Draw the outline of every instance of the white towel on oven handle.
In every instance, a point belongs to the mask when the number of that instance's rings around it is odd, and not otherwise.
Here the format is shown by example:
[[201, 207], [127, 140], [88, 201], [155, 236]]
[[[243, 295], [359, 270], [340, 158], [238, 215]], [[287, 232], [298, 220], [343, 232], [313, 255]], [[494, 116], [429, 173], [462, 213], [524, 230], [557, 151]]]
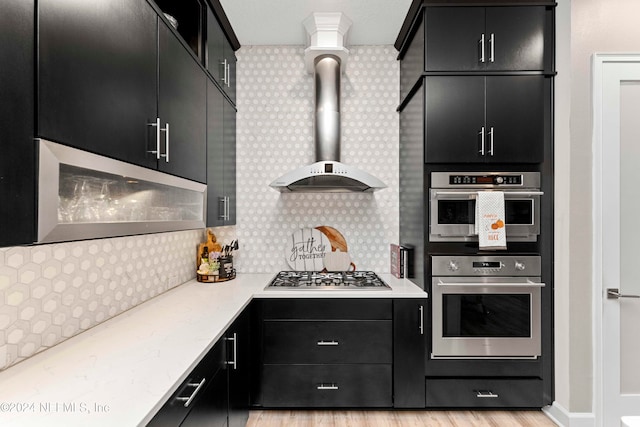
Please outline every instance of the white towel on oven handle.
[[504, 198], [504, 193], [501, 191], [479, 191], [476, 196], [475, 221], [475, 230], [478, 235], [479, 245], [479, 249], [494, 250], [506, 249], [505, 205]]

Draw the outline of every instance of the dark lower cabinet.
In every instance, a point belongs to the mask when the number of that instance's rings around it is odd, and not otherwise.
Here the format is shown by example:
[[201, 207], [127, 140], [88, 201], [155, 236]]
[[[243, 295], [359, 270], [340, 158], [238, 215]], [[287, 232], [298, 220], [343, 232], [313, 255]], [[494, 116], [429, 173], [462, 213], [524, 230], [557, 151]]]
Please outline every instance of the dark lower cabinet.
[[149, 423], [148, 427], [200, 427], [204, 426], [221, 427], [244, 427], [249, 417], [250, 369], [251, 358], [250, 327], [250, 311], [248, 309], [242, 312], [221, 338], [189, 375], [176, 391]]
[[425, 408], [425, 359], [427, 330], [428, 326], [425, 317], [427, 305], [427, 299], [395, 299], [393, 306], [393, 367], [394, 389], [394, 408]]
[[228, 406], [228, 423], [229, 427], [244, 427], [248, 421], [250, 401], [250, 393], [252, 342], [251, 338], [250, 323], [250, 309], [246, 309], [234, 322], [229, 328], [225, 334], [227, 345], [227, 360], [231, 362], [228, 366], [228, 393], [229, 397]]
[[515, 408], [539, 408], [544, 406], [543, 397], [543, 380], [536, 378], [509, 378], [505, 379], [493, 378], [475, 378], [471, 379], [459, 378], [447, 378], [445, 379], [427, 379], [426, 384], [426, 400], [428, 408]]
[[[220, 401], [227, 402], [227, 384], [225, 342], [220, 340], [192, 371], [149, 423], [148, 427], [173, 427], [183, 425], [183, 422], [190, 423], [184, 425], [194, 425], [195, 420], [200, 420], [204, 418], [221, 419], [221, 411], [214, 408], [220, 407]], [[226, 424], [226, 406], [224, 406], [224, 420]], [[222, 424], [199, 424], [203, 425], [224, 425]]]
[[393, 406], [392, 391], [392, 364], [322, 364], [304, 365], [296, 364], [294, 365], [266, 365], [263, 372], [262, 383], [262, 388], [264, 395], [263, 406], [268, 407], [381, 407], [388, 408]]

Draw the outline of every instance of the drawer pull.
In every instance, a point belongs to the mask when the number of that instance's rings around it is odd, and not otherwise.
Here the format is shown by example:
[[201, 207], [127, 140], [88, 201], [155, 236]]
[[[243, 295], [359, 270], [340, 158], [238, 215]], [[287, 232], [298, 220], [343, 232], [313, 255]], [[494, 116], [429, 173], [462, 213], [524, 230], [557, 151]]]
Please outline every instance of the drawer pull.
[[499, 396], [500, 395], [496, 394], [489, 390], [474, 390], [475, 393], [477, 398], [498, 398]]
[[328, 341], [320, 340], [322, 341], [318, 341], [317, 344], [319, 346], [338, 346], [339, 344], [339, 342], [334, 340]]
[[184, 401], [184, 407], [188, 407], [191, 403], [200, 390], [204, 384], [206, 379], [204, 377], [200, 383], [188, 383], [187, 386], [190, 387], [195, 387], [195, 389], [193, 393], [188, 397], [176, 397], [176, 400], [180, 401]]
[[319, 384], [317, 387], [318, 390], [338, 390], [338, 387], [336, 383], [331, 383], [327, 384], [321, 383], [323, 384]]

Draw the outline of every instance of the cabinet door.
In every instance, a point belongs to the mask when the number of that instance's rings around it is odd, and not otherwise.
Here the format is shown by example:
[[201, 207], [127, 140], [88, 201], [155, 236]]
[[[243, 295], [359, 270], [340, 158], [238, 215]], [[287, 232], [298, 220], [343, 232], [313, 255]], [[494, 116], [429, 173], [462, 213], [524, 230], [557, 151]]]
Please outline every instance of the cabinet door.
[[228, 199], [228, 217], [225, 221], [225, 225], [235, 225], [236, 223], [236, 169], [236, 111], [235, 107], [225, 100], [224, 103], [224, 126], [223, 130], [224, 140], [224, 190], [225, 194]]
[[486, 66], [487, 70], [516, 70], [531, 71], [544, 69], [545, 29], [545, 7], [490, 7], [486, 8], [486, 55], [488, 59]]
[[225, 180], [224, 168], [224, 97], [213, 82], [209, 80], [207, 88], [207, 227], [224, 225], [224, 220], [223, 215], [225, 210], [223, 199], [225, 197], [224, 186], [224, 178]]
[[225, 54], [224, 49], [224, 45], [226, 41], [223, 31], [211, 9], [207, 9], [207, 36], [206, 59], [207, 68], [217, 83], [222, 87], [225, 74], [224, 65], [224, 58]]
[[36, 145], [33, 140], [35, 111], [34, 98], [34, 80], [35, 65], [33, 57], [35, 43], [34, 3], [22, 0], [3, 1], [0, 16], [0, 25], [2, 36], [0, 40], [0, 125], [0, 146], [2, 150], [0, 157], [0, 222], [0, 246], [32, 243], [36, 236], [35, 206], [36, 176]]
[[220, 369], [203, 391], [199, 399], [195, 401], [191, 410], [180, 426], [181, 427], [202, 427], [206, 426], [217, 427], [222, 427], [227, 425], [227, 404], [228, 400], [227, 389], [227, 373], [225, 369]]
[[544, 76], [487, 76], [486, 81], [486, 116], [487, 138], [487, 161], [505, 163], [537, 163], [543, 161], [543, 152], [545, 129], [545, 91]]
[[159, 170], [186, 178], [201, 182], [206, 182], [206, 100], [207, 78], [201, 68], [182, 44], [163, 22], [159, 21], [158, 25], [159, 39], [159, 83], [158, 116], [164, 129], [169, 123], [169, 131], [163, 131], [161, 135], [161, 152], [163, 156], [158, 163]]
[[427, 325], [425, 321], [426, 300], [418, 299], [395, 299], [394, 304], [394, 316], [393, 325], [394, 335], [393, 348], [394, 400], [394, 408], [424, 408], [426, 403], [425, 388], [425, 361]]
[[40, 0], [38, 4], [39, 61], [38, 82], [38, 135], [46, 138], [82, 149], [148, 167], [156, 164], [155, 156], [147, 152], [150, 133], [148, 124], [156, 118], [157, 15], [145, 0], [123, 0], [115, 2], [108, 0], [76, 1]]
[[[425, 78], [426, 90], [426, 116], [425, 163], [459, 163], [484, 162], [484, 157], [480, 154], [483, 147], [483, 137], [481, 133], [483, 129], [485, 120], [484, 113], [484, 76], [434, 76]], [[484, 146], [486, 150], [486, 133]]]
[[485, 7], [429, 7], [426, 11], [426, 21], [425, 66], [427, 71], [472, 71], [484, 69], [485, 65], [482, 61], [482, 45], [480, 41], [485, 29]]
[[226, 336], [235, 340], [231, 342], [227, 341], [228, 357], [234, 363], [228, 367], [229, 389], [229, 412], [228, 417], [229, 423], [229, 427], [244, 427], [248, 421], [250, 400], [250, 369], [252, 344], [250, 340], [250, 310], [245, 310], [236, 320], [229, 329]]
[[224, 42], [224, 57], [226, 61], [227, 67], [227, 75], [226, 80], [227, 84], [224, 87], [225, 92], [234, 104], [236, 103], [236, 64], [237, 60], [234, 52], [229, 42], [225, 38]]

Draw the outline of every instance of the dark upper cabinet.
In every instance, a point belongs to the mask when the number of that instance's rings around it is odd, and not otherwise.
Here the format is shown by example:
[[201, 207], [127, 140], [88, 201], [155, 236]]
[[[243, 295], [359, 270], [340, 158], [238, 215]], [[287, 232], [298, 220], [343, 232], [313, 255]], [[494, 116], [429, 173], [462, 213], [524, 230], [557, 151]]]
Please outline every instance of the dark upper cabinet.
[[221, 26], [211, 10], [208, 10], [207, 19], [207, 37], [206, 60], [207, 68], [217, 83], [224, 91], [232, 102], [235, 104], [236, 100], [236, 60], [235, 53], [224, 32]]
[[432, 7], [426, 9], [426, 50], [425, 71], [478, 71], [491, 70], [540, 71], [544, 70], [545, 60], [545, 34], [546, 16], [545, 7], [540, 6], [518, 7]]
[[61, 2], [57, 0], [40, 0], [38, 4], [38, 124], [37, 135], [58, 142], [146, 167], [155, 167], [156, 159], [149, 151], [149, 123], [154, 121], [157, 115], [157, 15], [145, 0], [125, 0], [117, 2], [102, 0], [83, 2]]
[[207, 226], [214, 226], [231, 225], [236, 223], [236, 111], [211, 80], [207, 88]]
[[160, 133], [160, 157], [158, 165], [159, 170], [201, 182], [206, 182], [206, 135], [207, 77], [197, 63], [172, 32], [162, 21], [158, 23], [159, 44], [159, 83], [158, 114], [162, 131]]
[[51, 0], [42, 0], [39, 4], [38, 136], [99, 154], [202, 182], [206, 182], [206, 75], [198, 63], [145, 0], [127, 0], [116, 3], [105, 0], [68, 3]]
[[543, 76], [430, 76], [425, 78], [426, 115], [425, 162], [430, 163], [537, 163], [542, 161], [545, 135], [545, 128], [548, 124], [548, 110], [545, 106], [551, 95]]
[[36, 185], [36, 146], [33, 141], [34, 133], [35, 102], [33, 81], [35, 70], [33, 55], [35, 42], [34, 9], [34, 2], [19, 0], [3, 0], [0, 15], [0, 65], [0, 142], [2, 152], [0, 158], [0, 246], [5, 246], [32, 242], [35, 238], [35, 214], [36, 210], [34, 193]]

